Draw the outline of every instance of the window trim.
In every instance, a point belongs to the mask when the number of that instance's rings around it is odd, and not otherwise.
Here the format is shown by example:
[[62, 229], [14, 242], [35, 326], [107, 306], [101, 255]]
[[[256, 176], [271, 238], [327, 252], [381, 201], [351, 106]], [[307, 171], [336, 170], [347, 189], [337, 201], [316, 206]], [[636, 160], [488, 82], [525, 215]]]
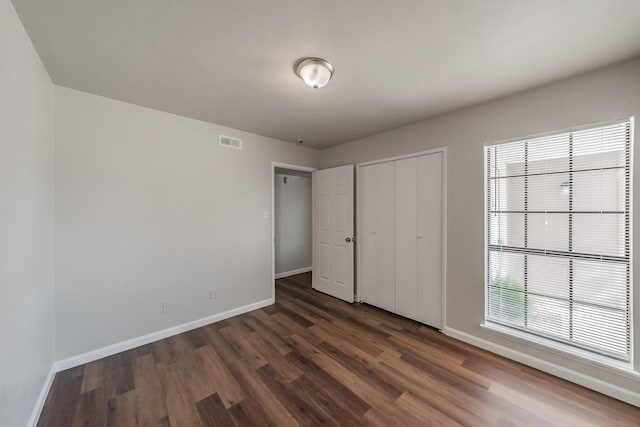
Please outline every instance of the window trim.
[[580, 362], [585, 363], [598, 368], [603, 368], [615, 373], [624, 375], [635, 380], [640, 380], [640, 373], [634, 370], [634, 366], [633, 361], [627, 362], [605, 356], [574, 346], [516, 329], [497, 323], [486, 320], [486, 321], [480, 324], [482, 330], [500, 337], [523, 344], [529, 345]]
[[[633, 191], [635, 127], [634, 116], [622, 118], [523, 136], [493, 141], [486, 141], [483, 145], [483, 181], [484, 208], [483, 213], [484, 254], [483, 262], [484, 266], [483, 293], [484, 318], [479, 327], [484, 330], [516, 341], [560, 354], [579, 361], [587, 362], [595, 366], [608, 368], [615, 372], [630, 374], [635, 380], [639, 377], [634, 370], [635, 353], [634, 322], [634, 284], [633, 219], [634, 212], [633, 197]], [[488, 176], [487, 171], [488, 159], [487, 147], [497, 145], [573, 132], [615, 124], [622, 121], [628, 121], [630, 125], [629, 162], [629, 240], [629, 320], [630, 324], [629, 337], [629, 357], [628, 361], [605, 355], [565, 342], [542, 336], [534, 332], [492, 321], [489, 317], [488, 290], [489, 265], [488, 260], [490, 250], [488, 214], [490, 207], [488, 203]]]

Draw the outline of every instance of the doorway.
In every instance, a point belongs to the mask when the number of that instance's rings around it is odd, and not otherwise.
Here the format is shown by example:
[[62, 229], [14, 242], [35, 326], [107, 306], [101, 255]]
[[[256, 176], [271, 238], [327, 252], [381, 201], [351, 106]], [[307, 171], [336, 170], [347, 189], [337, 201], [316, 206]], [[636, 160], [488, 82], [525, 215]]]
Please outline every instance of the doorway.
[[[275, 302], [275, 279], [312, 270], [312, 288], [350, 303], [354, 301], [354, 169], [353, 164], [321, 170], [272, 162], [272, 297]], [[292, 191], [287, 185], [293, 183], [295, 177], [306, 177], [310, 174], [311, 217], [306, 217], [302, 222], [310, 226], [294, 227], [297, 231], [291, 240], [281, 233], [292, 224], [283, 221], [289, 213], [282, 214], [294, 204], [290, 200], [285, 203], [281, 203], [284, 198], [280, 192], [276, 198], [276, 191]], [[292, 266], [292, 258], [287, 258], [287, 253], [291, 253], [291, 247], [307, 246], [307, 237], [311, 247], [311, 261]], [[276, 252], [279, 258], [276, 262]]]
[[272, 163], [272, 227], [273, 245], [272, 249], [273, 257], [273, 296], [275, 301], [275, 280], [294, 275], [312, 271], [312, 235], [313, 219], [312, 176], [313, 168], [277, 163]]

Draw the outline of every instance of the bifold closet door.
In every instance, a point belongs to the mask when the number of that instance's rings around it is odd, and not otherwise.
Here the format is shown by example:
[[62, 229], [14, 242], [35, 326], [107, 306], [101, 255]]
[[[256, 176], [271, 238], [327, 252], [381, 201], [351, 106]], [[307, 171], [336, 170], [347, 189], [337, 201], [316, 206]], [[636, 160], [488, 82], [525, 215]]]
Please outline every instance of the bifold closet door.
[[394, 286], [395, 274], [394, 217], [395, 213], [394, 190], [394, 162], [388, 162], [360, 167], [359, 173], [358, 195], [359, 201], [358, 207], [360, 211], [358, 215], [361, 222], [359, 226], [360, 270], [359, 296], [361, 300], [389, 311], [395, 312], [395, 295]]
[[395, 283], [396, 313], [418, 321], [418, 242], [418, 165], [417, 158], [414, 157], [395, 161], [395, 256], [396, 260]]
[[417, 252], [418, 268], [417, 272], [418, 292], [417, 296], [418, 306], [418, 321], [440, 329], [442, 325], [442, 240], [443, 220], [442, 216], [443, 206], [443, 153], [434, 153], [416, 158], [417, 166]]

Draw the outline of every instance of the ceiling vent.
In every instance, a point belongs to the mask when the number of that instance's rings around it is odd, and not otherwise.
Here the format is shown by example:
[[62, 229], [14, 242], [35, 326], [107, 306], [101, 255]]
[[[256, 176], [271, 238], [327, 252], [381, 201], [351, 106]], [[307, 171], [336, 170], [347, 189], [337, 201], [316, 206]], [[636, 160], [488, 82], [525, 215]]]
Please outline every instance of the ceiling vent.
[[223, 135], [219, 135], [219, 145], [224, 147], [233, 148], [238, 150], [242, 150], [242, 139], [238, 138], [231, 137]]

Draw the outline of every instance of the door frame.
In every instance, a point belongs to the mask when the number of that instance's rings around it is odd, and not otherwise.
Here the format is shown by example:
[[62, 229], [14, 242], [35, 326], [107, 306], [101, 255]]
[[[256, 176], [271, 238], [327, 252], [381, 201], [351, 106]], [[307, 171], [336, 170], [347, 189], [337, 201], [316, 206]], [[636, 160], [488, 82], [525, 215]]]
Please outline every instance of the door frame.
[[[271, 164], [271, 249], [272, 267], [271, 271], [272, 291], [272, 300], [275, 304], [275, 280], [276, 282], [275, 273], [275, 168], [282, 168], [311, 173], [311, 182], [312, 212], [312, 228], [314, 223], [314, 199], [313, 172], [317, 170], [317, 168], [310, 167], [290, 164], [272, 161]], [[312, 271], [313, 269], [313, 247], [312, 249]]]
[[[447, 252], [447, 146], [438, 148], [370, 161], [356, 164], [355, 219], [356, 217], [356, 236], [358, 240], [362, 234], [361, 227], [359, 199], [360, 189], [360, 168], [364, 166], [382, 163], [432, 154], [442, 153], [442, 239], [441, 245], [442, 249], [442, 257], [441, 312], [441, 330], [446, 329], [446, 314]], [[356, 243], [356, 253], [355, 302], [361, 302], [360, 296], [361, 290], [360, 286], [361, 268], [361, 253], [360, 246]]]

